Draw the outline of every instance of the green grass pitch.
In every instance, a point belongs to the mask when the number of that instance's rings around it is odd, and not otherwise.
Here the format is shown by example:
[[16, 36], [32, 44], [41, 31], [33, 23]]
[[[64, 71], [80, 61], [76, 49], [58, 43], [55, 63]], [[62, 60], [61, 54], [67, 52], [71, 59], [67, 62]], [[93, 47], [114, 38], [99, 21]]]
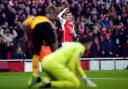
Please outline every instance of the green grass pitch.
[[[78, 89], [128, 89], [128, 70], [123, 70], [121, 71], [87, 71], [87, 74], [91, 80], [95, 82], [98, 86], [95, 88], [90, 88], [85, 85], [84, 85], [83, 81], [81, 87]], [[2, 73], [1, 71], [0, 76], [0, 89], [28, 89], [27, 86], [28, 79], [30, 78], [31, 74], [32, 73], [22, 73], [10, 72]], [[34, 89], [36, 89], [36, 87], [31, 88]], [[52, 89], [57, 89], [55, 88], [49, 88]], [[68, 88], [64, 88], [62, 89], [66, 89]], [[39, 74], [42, 75], [42, 73]], [[70, 88], [73, 89], [75, 88]]]

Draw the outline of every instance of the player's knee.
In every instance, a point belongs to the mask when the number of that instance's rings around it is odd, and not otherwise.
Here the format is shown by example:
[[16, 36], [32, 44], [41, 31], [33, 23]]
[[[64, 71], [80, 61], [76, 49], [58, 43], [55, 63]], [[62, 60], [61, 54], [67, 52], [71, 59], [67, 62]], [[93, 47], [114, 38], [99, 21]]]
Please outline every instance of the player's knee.
[[76, 81], [74, 85], [76, 86], [74, 87], [80, 87], [80, 82], [78, 81]]
[[80, 82], [77, 80], [76, 80], [72, 82], [73, 86], [76, 87], [80, 87]]

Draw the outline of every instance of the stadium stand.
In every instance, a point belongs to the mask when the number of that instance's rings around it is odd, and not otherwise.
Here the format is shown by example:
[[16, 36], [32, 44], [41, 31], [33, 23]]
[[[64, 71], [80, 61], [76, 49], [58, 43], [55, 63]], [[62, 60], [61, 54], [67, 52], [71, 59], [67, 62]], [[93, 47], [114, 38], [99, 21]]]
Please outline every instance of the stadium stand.
[[[60, 12], [66, 7], [70, 7], [70, 10], [74, 16], [75, 30], [78, 36], [80, 35], [87, 34], [92, 35], [94, 38], [93, 44], [91, 48], [84, 57], [124, 57], [128, 56], [128, 1], [126, 0], [0, 0], [0, 34], [2, 37], [1, 41], [0, 39], [0, 59], [12, 59], [19, 58], [17, 59], [24, 58], [31, 58], [29, 53], [29, 49], [27, 48], [26, 43], [24, 39], [24, 36], [23, 31], [20, 26], [21, 26], [22, 21], [29, 15], [36, 15], [34, 16], [41, 15], [45, 15], [51, 19], [56, 26], [57, 29], [58, 39], [59, 44], [61, 45], [61, 41], [62, 35], [61, 30], [61, 26], [56, 15]], [[1, 32], [4, 31], [4, 35], [11, 35], [17, 34], [17, 36], [15, 35], [15, 37], [6, 39], [2, 36]], [[4, 55], [1, 55], [3, 53], [4, 51]]]

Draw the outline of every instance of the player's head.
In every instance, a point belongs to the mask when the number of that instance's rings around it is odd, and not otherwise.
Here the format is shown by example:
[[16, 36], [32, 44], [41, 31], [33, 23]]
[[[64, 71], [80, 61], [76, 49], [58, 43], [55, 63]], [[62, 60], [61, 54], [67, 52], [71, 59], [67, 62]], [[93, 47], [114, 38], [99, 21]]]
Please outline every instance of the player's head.
[[69, 21], [73, 21], [72, 20], [73, 17], [71, 12], [69, 11], [68, 11], [64, 14], [64, 18]]
[[88, 51], [91, 47], [93, 38], [92, 40], [92, 36], [88, 36], [84, 35], [85, 36], [80, 36], [79, 38], [79, 42], [83, 44]]

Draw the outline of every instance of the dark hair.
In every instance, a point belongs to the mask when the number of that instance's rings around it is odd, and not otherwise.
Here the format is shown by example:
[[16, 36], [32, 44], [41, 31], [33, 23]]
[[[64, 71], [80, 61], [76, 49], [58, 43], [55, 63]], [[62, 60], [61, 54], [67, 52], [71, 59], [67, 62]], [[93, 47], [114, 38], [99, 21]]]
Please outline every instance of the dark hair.
[[83, 44], [86, 43], [93, 41], [93, 37], [88, 35], [82, 35], [84, 36], [80, 36], [78, 39], [79, 42]]

